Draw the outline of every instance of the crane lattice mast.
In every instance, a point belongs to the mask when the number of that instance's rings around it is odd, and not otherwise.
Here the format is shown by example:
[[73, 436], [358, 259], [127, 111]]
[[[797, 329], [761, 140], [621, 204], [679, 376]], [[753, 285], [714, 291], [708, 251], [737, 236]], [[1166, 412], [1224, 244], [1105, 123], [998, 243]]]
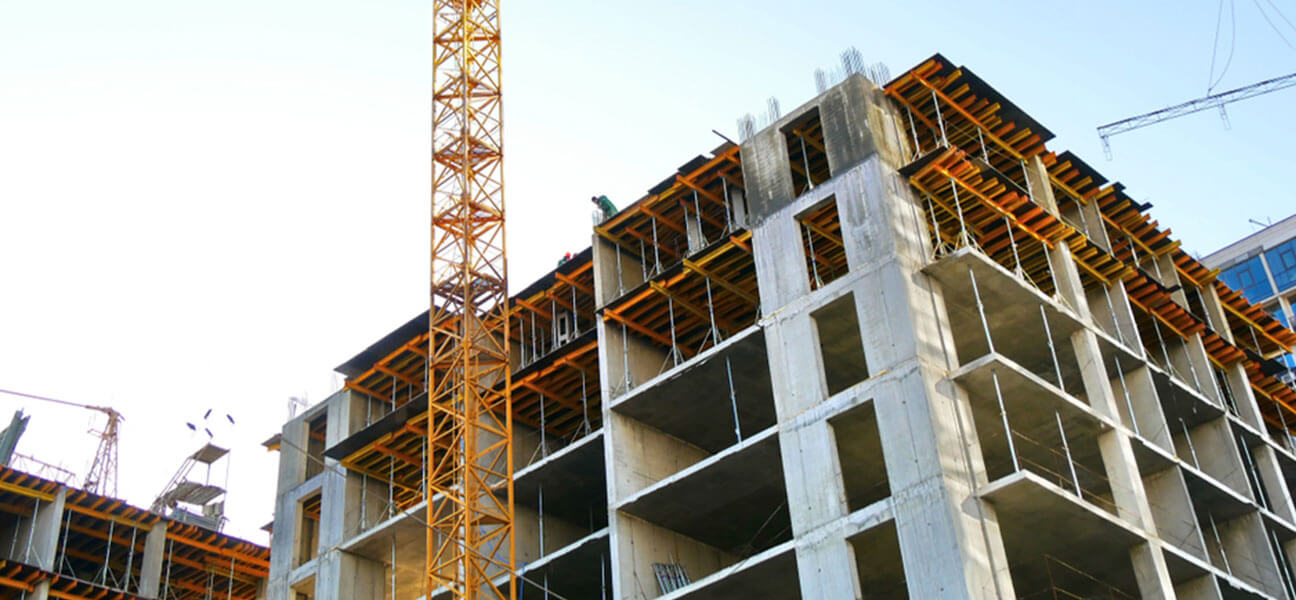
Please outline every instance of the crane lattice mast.
[[505, 211], [502, 164], [502, 127], [499, 0], [434, 0], [433, 67], [431, 282], [427, 496], [427, 594], [444, 586], [453, 598], [514, 599], [513, 470], [505, 240]]

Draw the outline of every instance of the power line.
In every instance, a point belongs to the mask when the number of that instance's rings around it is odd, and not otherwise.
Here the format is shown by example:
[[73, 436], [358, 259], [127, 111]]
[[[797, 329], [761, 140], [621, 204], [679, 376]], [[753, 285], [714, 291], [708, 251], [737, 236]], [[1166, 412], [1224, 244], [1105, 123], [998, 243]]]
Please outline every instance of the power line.
[[1296, 51], [1296, 46], [1293, 46], [1289, 40], [1285, 37], [1281, 31], [1273, 22], [1260, 5], [1258, 0], [1253, 0], [1253, 2], [1266, 22], [1287, 46], [1294, 51]]

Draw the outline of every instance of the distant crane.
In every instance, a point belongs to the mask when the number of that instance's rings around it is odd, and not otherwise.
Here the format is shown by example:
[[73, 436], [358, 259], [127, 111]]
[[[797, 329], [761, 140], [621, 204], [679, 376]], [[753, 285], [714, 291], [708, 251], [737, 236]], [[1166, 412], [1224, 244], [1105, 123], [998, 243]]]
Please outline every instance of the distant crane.
[[123, 417], [118, 411], [110, 407], [90, 405], [9, 390], [0, 389], [0, 393], [57, 404], [102, 412], [107, 418], [104, 428], [97, 430], [93, 429], [88, 432], [98, 437], [99, 443], [90, 468], [85, 477], [82, 487], [87, 491], [112, 497], [117, 497], [118, 463], [118, 442], [119, 424]]
[[1108, 138], [1112, 136], [1182, 116], [1217, 107], [1226, 125], [1228, 121], [1224, 106], [1228, 104], [1290, 87], [1296, 86], [1296, 72], [1228, 91], [1210, 95], [1158, 110], [1131, 117], [1103, 125], [1097, 128], [1107, 160], [1113, 158]]

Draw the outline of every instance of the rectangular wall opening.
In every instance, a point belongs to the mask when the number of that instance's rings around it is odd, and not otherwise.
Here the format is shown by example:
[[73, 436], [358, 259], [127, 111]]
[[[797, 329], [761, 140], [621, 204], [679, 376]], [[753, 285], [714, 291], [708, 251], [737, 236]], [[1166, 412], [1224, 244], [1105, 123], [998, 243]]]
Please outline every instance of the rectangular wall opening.
[[315, 493], [301, 500], [298, 505], [298, 520], [296, 530], [296, 546], [294, 567], [299, 566], [313, 559], [317, 554], [319, 534], [319, 525], [322, 502], [322, 497], [320, 493]]
[[831, 175], [819, 111], [817, 106], [782, 128], [787, 147], [794, 192], [794, 196], [799, 196], [828, 180]]
[[829, 197], [820, 204], [801, 215], [798, 220], [811, 290], [819, 289], [848, 272], [849, 269], [842, 235], [840, 219], [834, 195]]
[[816, 332], [828, 395], [833, 395], [869, 377], [869, 372], [863, 346], [853, 294], [848, 293], [813, 312], [811, 316]]
[[323, 471], [323, 462], [326, 443], [327, 414], [325, 413], [307, 422], [307, 432], [305, 476], [307, 480]]
[[884, 600], [907, 600], [909, 596], [903, 562], [894, 521], [887, 521], [853, 536], [846, 541], [852, 546], [861, 590], [865, 592], [865, 598]]
[[848, 508], [852, 512], [884, 499], [891, 495], [877, 422], [874, 403], [870, 401], [847, 411], [830, 420], [837, 447], [839, 464], [841, 470]]

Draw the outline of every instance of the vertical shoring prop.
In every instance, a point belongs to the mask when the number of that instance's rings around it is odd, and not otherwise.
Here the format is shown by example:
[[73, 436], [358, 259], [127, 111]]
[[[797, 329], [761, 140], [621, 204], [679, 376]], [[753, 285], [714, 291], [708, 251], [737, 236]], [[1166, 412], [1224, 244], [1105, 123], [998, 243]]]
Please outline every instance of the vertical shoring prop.
[[906, 111], [914, 143], [913, 154], [914, 159], [921, 154], [921, 146], [913, 118], [912, 112], [906, 105]]
[[[33, 540], [36, 527], [36, 523], [39, 517], [40, 503], [40, 498], [36, 498], [33, 510], [33, 514], [30, 521], [28, 540], [25, 545], [23, 556], [23, 562], [32, 563], [30, 556]], [[111, 545], [111, 534], [110, 532], [108, 544]], [[112, 522], [110, 520], [110, 528]]]
[[654, 255], [654, 266], [653, 270], [655, 275], [661, 273], [660, 254], [659, 250], [660, 244], [658, 236], [656, 216], [651, 217], [652, 235]]
[[935, 206], [930, 196], [926, 194], [927, 211], [931, 219], [933, 242], [933, 247], [932, 258], [933, 260], [940, 255], [944, 244], [936, 217], [935, 212]]
[[1021, 159], [1020, 164], [1023, 174], [1023, 181], [1030, 201], [1038, 205], [1035, 201], [1032, 188], [1031, 190], [1029, 174], [1025, 159]]
[[584, 369], [580, 369], [581, 377], [582, 403], [582, 427], [584, 431], [584, 435], [588, 435], [592, 430], [592, 426], [589, 419], [588, 402], [588, 395], [586, 387], [586, 374]]
[[648, 281], [647, 266], [647, 261], [646, 250], [644, 245], [644, 241], [641, 239], [639, 240], [640, 250], [641, 276], [641, 281]]
[[623, 295], [625, 291], [623, 280], [622, 262], [619, 243], [615, 243], [614, 246], [616, 260], [617, 274], [618, 296]]
[[1230, 566], [1226, 551], [1219, 535], [1215, 521], [1212, 513], [1208, 512], [1208, 519], [1211, 527], [1212, 533], [1218, 548], [1226, 570], [1232, 576], [1231, 566]]
[[1066, 392], [1062, 374], [1060, 369], [1060, 365], [1056, 350], [1051, 335], [1051, 329], [1047, 320], [1046, 313], [1043, 304], [1039, 304], [1039, 308], [1041, 317], [1043, 323], [1047, 341], [1055, 371], [1057, 379], [1059, 390]]
[[676, 325], [673, 312], [673, 298], [668, 295], [668, 309], [669, 323], [671, 335], [671, 357], [673, 366], [678, 366], [680, 362], [680, 354], [678, 348], [676, 334]]
[[721, 342], [719, 331], [715, 319], [714, 309], [709, 275], [704, 277], [706, 287], [708, 308], [713, 346], [718, 346]]
[[1114, 362], [1122, 388], [1123, 395], [1130, 415], [1130, 420], [1133, 431], [1136, 436], [1141, 435], [1133, 407], [1131, 398], [1128, 387], [1123, 372], [1123, 368], [1121, 367], [1119, 357], [1115, 357]]
[[1015, 450], [1015, 445], [1012, 438], [1012, 433], [1006, 411], [996, 370], [992, 368], [991, 373], [997, 401], [1001, 416], [1002, 423], [1005, 431], [1005, 436], [1013, 467], [1013, 472], [1021, 470]]
[[1068, 442], [1059, 412], [1055, 409], [1055, 418], [1067, 462], [1075, 489], [1078, 498], [1083, 499], [1083, 494], [1079, 482], [1073, 459], [1070, 451]]
[[702, 213], [700, 207], [697, 189], [693, 190], [693, 202], [696, 215], [696, 220], [699, 236], [701, 238], [702, 242], [698, 249], [705, 248], [707, 245], [708, 241], [703, 229]]
[[122, 590], [127, 591], [130, 584], [133, 568], [134, 553], [138, 529], [137, 527], [132, 526], [131, 541], [127, 551], [128, 555], [125, 574], [123, 580]]
[[[446, 343], [429, 345], [428, 462], [426, 485], [428, 527], [424, 593], [429, 596], [441, 588], [453, 599], [511, 599], [516, 597], [514, 525], [513, 442], [503, 167], [499, 0], [435, 0], [432, 53], [432, 170], [430, 336]], [[497, 585], [491, 578], [505, 575]]]
[[629, 393], [632, 384], [628, 356], [628, 334], [626, 325], [623, 321], [621, 324], [622, 351], [623, 363], [624, 389], [623, 393]]
[[730, 360], [726, 354], [725, 361], [726, 371], [729, 390], [729, 395], [731, 403], [731, 407], [733, 414], [734, 425], [737, 443], [741, 443], [742, 439], [740, 423], [736, 403], [736, 396], [734, 388]]
[[114, 531], [115, 521], [110, 519], [109, 523], [108, 540], [105, 545], [105, 555], [103, 567], [99, 574], [95, 581], [101, 583], [107, 587], [110, 574], [109, 570], [111, 562], [111, 548]]
[[572, 319], [571, 330], [571, 334], [569, 339], [573, 339], [579, 335], [579, 328], [576, 290], [575, 286], [569, 286], [571, 290]]
[[986, 318], [983, 304], [980, 296], [978, 287], [973, 269], [969, 265], [968, 271], [979, 315], [988, 347], [988, 352], [993, 354], [995, 350], [991, 334], [988, 326], [988, 322]]
[[542, 459], [547, 458], [546, 416], [545, 411], [545, 398], [544, 394], [539, 394], [540, 429], [540, 449]]
[[939, 127], [941, 136], [942, 146], [948, 147], [949, 143], [946, 135], [946, 131], [936, 92], [933, 88], [932, 93], [932, 98]]
[[810, 167], [808, 161], [808, 152], [806, 148], [805, 137], [802, 133], [796, 133], [800, 142], [807, 187], [802, 193], [814, 189], [814, 184], [811, 176]]
[[66, 516], [62, 535], [61, 548], [55, 570], [60, 571], [66, 566], [69, 575], [73, 575], [73, 571], [71, 567], [71, 563], [67, 560], [66, 548], [70, 530], [70, 523], [73, 510], [65, 510]]
[[1121, 344], [1128, 346], [1123, 334], [1110, 294], [1111, 284], [1103, 286], [1105, 298], [1117, 337]]
[[960, 232], [959, 241], [964, 246], [969, 246], [969, 239], [958, 193], [957, 192], [957, 185], [951, 176], [950, 181], [951, 189], [960, 226]]
[[1015, 237], [1012, 230], [1012, 225], [1007, 216], [1004, 216], [1004, 223], [1010, 240], [1010, 244], [1014, 259], [1014, 273], [1020, 278], [1024, 280], [1026, 279], [1020, 261], [1017, 244], [1015, 242]]
[[814, 289], [818, 289], [823, 286], [823, 282], [820, 276], [817, 266], [818, 260], [815, 251], [813, 241], [813, 232], [806, 223], [802, 223], [802, 226], [805, 230], [809, 251], [814, 285]]
[[172, 538], [167, 540], [168, 544], [167, 559], [167, 566], [165, 576], [164, 576], [161, 588], [161, 597], [165, 599], [169, 595], [169, 581], [173, 564], [174, 538]]
[[725, 235], [732, 231], [733, 227], [733, 222], [732, 213], [730, 205], [730, 198], [728, 188], [727, 179], [721, 175], [720, 179], [722, 184], [722, 194], [724, 203], [726, 222], [724, 233]]

